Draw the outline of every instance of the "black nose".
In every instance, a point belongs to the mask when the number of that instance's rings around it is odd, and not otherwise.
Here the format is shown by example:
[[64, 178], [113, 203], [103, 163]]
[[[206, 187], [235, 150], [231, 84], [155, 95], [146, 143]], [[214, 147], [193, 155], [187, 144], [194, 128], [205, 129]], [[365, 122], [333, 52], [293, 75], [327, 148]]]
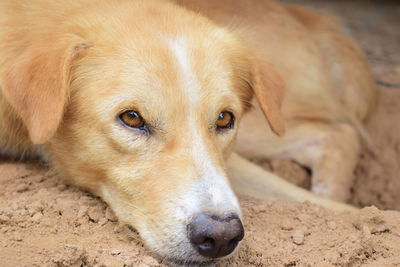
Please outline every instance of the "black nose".
[[240, 219], [236, 215], [232, 215], [225, 218], [215, 217], [217, 216], [211, 216], [204, 214], [200, 214], [193, 219], [188, 226], [188, 236], [192, 244], [201, 255], [212, 258], [217, 258], [225, 256], [231, 253], [236, 247], [240, 240], [242, 240], [244, 236], [244, 230]]

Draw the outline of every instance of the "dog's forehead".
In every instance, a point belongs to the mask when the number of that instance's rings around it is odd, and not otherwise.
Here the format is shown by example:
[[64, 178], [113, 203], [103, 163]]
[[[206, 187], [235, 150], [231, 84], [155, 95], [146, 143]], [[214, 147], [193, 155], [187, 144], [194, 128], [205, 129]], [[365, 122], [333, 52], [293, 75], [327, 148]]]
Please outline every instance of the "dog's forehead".
[[144, 106], [155, 112], [172, 112], [178, 108], [196, 108], [200, 111], [207, 109], [213, 112], [234, 105], [238, 111], [242, 105], [236, 69], [233, 58], [232, 46], [230, 46], [224, 31], [213, 26], [202, 29], [184, 29], [169, 31], [160, 29], [143, 32], [137, 31], [112, 40], [111, 44], [102, 42], [98, 45], [94, 45], [88, 55], [77, 67], [73, 81], [77, 88], [85, 87], [84, 93], [89, 99], [94, 95], [100, 95], [105, 97], [93, 99], [93, 106], [112, 106], [121, 100], [128, 101], [134, 100], [134, 106]]
[[233, 72], [229, 57], [222, 46], [209, 40], [199, 40], [192, 36], [183, 35], [173, 36], [162, 34], [137, 42], [125, 49], [125, 54], [120, 55], [122, 65], [114, 68], [121, 68], [121, 86], [124, 96], [129, 91], [138, 102], [155, 103], [162, 108], [163, 104], [168, 104], [169, 108], [175, 103], [194, 105], [198, 104], [204, 108], [204, 104], [217, 104], [225, 99], [227, 101], [240, 102], [235, 94]]
[[172, 63], [174, 66], [174, 71], [173, 75], [176, 75], [178, 85], [181, 89], [181, 93], [187, 95], [192, 105], [197, 97], [203, 96], [208, 98], [212, 98], [218, 95], [222, 96], [230, 93], [232, 89], [232, 74], [231, 67], [224, 56], [222, 49], [218, 50], [210, 43], [197, 43], [184, 36], [180, 36], [172, 38], [166, 37], [165, 39]]

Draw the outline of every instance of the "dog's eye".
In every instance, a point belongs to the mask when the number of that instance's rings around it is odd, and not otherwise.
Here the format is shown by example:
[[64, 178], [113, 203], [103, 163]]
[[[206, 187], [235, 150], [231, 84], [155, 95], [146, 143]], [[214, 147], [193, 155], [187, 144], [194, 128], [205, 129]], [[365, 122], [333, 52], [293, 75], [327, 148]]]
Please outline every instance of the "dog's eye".
[[142, 129], [142, 130], [146, 127], [144, 119], [142, 118], [138, 112], [131, 110], [127, 111], [126, 111], [119, 115], [119, 118], [120, 120], [124, 125], [129, 127], [132, 128]]
[[220, 113], [219, 112], [218, 118], [216, 122], [216, 126], [217, 130], [222, 130], [229, 129], [233, 128], [235, 119], [234, 115], [230, 112], [228, 111], [224, 111]]

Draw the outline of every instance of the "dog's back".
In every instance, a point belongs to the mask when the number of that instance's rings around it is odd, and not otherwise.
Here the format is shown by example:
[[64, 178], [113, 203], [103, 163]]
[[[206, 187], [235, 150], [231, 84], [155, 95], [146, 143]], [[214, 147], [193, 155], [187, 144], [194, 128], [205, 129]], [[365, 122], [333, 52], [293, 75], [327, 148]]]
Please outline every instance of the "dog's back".
[[334, 17], [322, 13], [318, 13], [309, 9], [290, 5], [285, 5], [285, 7], [290, 14], [305, 26], [310, 33], [310, 35], [317, 44], [325, 63], [327, 73], [341, 105], [347, 113], [353, 114], [355, 119], [364, 120], [375, 106], [376, 102], [376, 86], [365, 56], [357, 44], [351, 37], [344, 33], [345, 29], [343, 25]]

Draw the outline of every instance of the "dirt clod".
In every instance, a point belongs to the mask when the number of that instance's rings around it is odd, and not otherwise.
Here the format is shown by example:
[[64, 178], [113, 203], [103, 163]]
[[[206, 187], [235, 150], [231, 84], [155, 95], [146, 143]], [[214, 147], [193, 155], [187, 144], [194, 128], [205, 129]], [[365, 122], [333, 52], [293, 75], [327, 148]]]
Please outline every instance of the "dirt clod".
[[292, 238], [293, 242], [297, 245], [301, 245], [305, 242], [304, 241], [305, 236], [303, 231], [301, 230], [297, 230], [293, 232]]

